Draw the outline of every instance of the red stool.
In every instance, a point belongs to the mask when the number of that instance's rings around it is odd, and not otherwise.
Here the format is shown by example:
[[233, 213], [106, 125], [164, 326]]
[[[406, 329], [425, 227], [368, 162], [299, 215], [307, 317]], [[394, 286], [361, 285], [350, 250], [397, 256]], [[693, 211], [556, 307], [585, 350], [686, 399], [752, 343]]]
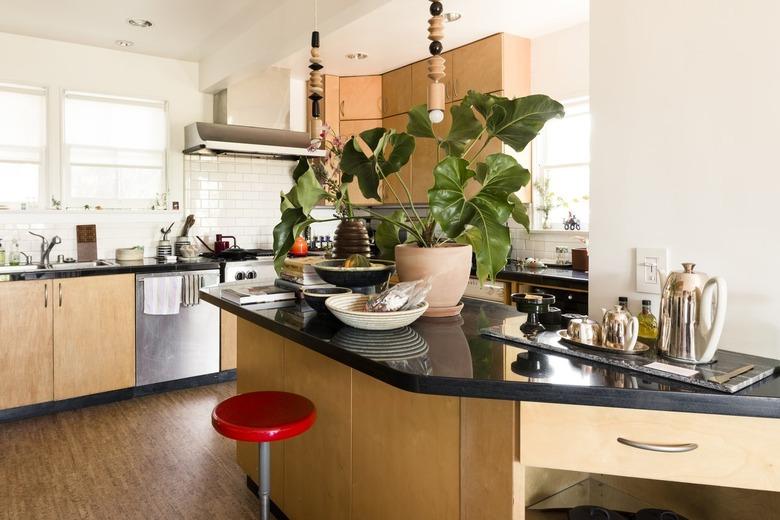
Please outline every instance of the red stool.
[[292, 438], [307, 431], [314, 423], [316, 418], [316, 410], [314, 404], [305, 397], [293, 393], [267, 391], [241, 394], [227, 399], [216, 406], [212, 413], [212, 425], [221, 435], [237, 441], [257, 442], [259, 446], [259, 493], [262, 520], [270, 520], [270, 442]]

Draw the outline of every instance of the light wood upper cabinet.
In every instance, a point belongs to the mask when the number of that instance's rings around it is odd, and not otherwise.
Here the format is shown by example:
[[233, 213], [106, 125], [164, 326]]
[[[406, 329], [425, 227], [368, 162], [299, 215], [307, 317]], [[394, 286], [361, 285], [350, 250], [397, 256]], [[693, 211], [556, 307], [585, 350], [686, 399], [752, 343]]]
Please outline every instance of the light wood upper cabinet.
[[[412, 159], [398, 172], [388, 177], [384, 184], [384, 189], [383, 202], [386, 204], [395, 205], [401, 203], [405, 205], [408, 203], [408, 198], [404, 189], [401, 180], [411, 191], [412, 181]], [[407, 113], [383, 119], [383, 126], [387, 129], [393, 129], [399, 132], [405, 132], [408, 120]], [[392, 148], [388, 146], [387, 153], [391, 153]]]
[[412, 83], [411, 76], [411, 66], [407, 66], [383, 74], [382, 79], [383, 117], [389, 117], [408, 112], [412, 105], [411, 98]]
[[331, 127], [336, 135], [340, 134], [340, 77], [331, 75], [325, 75], [324, 80], [324, 97], [322, 110], [323, 122]]
[[20, 281], [0, 283], [0, 299], [8, 309], [0, 313], [0, 409], [51, 401], [53, 397], [52, 366], [52, 281]]
[[350, 120], [382, 119], [382, 113], [382, 76], [355, 76], [353, 77], [341, 77], [339, 86], [340, 100], [339, 112], [341, 121]]
[[[383, 126], [381, 118], [374, 120], [366, 120], [344, 121], [341, 124], [341, 135], [344, 139], [348, 139], [368, 130]], [[380, 202], [374, 199], [370, 199], [364, 196], [359, 188], [357, 180], [355, 180], [349, 186], [348, 190], [350, 201], [355, 204], [364, 205], [378, 205]], [[372, 151], [364, 149], [365, 154], [369, 156]], [[381, 186], [379, 192], [381, 197], [382, 191]]]
[[453, 64], [450, 70], [454, 77], [453, 90], [453, 99], [458, 100], [463, 99], [469, 90], [473, 90], [484, 93], [497, 91], [502, 89], [502, 35], [499, 34], [453, 50]]
[[135, 385], [135, 290], [134, 274], [123, 274], [53, 280], [54, 326], [54, 399], [57, 400], [131, 387]]

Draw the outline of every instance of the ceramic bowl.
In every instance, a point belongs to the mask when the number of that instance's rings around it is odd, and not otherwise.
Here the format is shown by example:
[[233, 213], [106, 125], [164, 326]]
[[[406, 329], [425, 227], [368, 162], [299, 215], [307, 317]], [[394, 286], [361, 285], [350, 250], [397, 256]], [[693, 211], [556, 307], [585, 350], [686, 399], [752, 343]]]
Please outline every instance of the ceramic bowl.
[[404, 311], [388, 312], [368, 312], [364, 310], [368, 296], [360, 294], [347, 294], [349, 295], [332, 296], [326, 300], [326, 305], [333, 315], [346, 325], [359, 329], [368, 330], [390, 330], [408, 326], [420, 317], [428, 308], [428, 303], [424, 302], [414, 309]]
[[387, 282], [395, 269], [395, 263], [390, 261], [371, 259], [372, 267], [355, 267], [347, 268], [343, 267], [344, 260], [327, 260], [314, 265], [314, 268], [318, 275], [327, 283], [340, 287], [348, 287], [352, 288], [363, 287], [371, 287], [383, 284]]
[[324, 287], [320, 288], [307, 288], [302, 290], [302, 294], [307, 304], [319, 314], [330, 314], [330, 312], [325, 305], [325, 301], [330, 297], [338, 295], [351, 294], [352, 290], [348, 288], [336, 287]]

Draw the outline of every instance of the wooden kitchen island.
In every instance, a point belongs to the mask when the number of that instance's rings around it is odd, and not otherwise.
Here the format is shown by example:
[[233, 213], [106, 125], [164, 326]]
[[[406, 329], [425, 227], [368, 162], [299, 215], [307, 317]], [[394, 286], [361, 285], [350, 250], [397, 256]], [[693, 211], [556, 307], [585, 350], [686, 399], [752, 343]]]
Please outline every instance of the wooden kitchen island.
[[[272, 500], [291, 519], [496, 519], [561, 518], [527, 508], [586, 479], [598, 482], [599, 493], [582, 499], [587, 503], [602, 499], [608, 489], [637, 499], [637, 503], [672, 509], [693, 519], [773, 518], [780, 502], [780, 377], [775, 376], [731, 396], [541, 351], [533, 346], [492, 341], [478, 332], [488, 326], [519, 327], [525, 317], [507, 306], [467, 300], [461, 318], [417, 321], [411, 328], [391, 335], [349, 329], [331, 319], [303, 317], [300, 307], [254, 311], [222, 299], [218, 287], [203, 290], [203, 299], [238, 316], [238, 392], [279, 389], [308, 396], [317, 405], [318, 421], [306, 435], [272, 446]], [[617, 443], [618, 437], [640, 442], [667, 445], [696, 444], [695, 449], [675, 454], [650, 451]], [[256, 480], [256, 446], [239, 444], [238, 461], [251, 479]]]

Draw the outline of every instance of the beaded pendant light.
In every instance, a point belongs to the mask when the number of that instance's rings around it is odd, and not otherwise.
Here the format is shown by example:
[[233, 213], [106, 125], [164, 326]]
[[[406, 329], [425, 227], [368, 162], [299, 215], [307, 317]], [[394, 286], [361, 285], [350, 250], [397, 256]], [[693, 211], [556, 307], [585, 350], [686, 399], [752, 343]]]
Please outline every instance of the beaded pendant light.
[[309, 98], [311, 101], [311, 119], [310, 130], [312, 139], [319, 139], [322, 131], [323, 122], [321, 116], [321, 102], [323, 98], [324, 90], [323, 76], [321, 72], [323, 66], [321, 62], [319, 47], [320, 47], [320, 35], [317, 29], [318, 7], [318, 0], [314, 0], [314, 30], [311, 37], [311, 54], [309, 68], [311, 69], [309, 83]]
[[443, 51], [444, 27], [443, 4], [437, 0], [430, 0], [430, 10], [431, 18], [429, 19], [428, 38], [431, 42], [429, 48], [431, 56], [428, 60], [428, 77], [431, 81], [428, 90], [428, 106], [429, 116], [432, 123], [441, 123], [444, 118], [446, 92], [444, 83], [442, 82], [445, 77], [445, 59], [440, 55]]

